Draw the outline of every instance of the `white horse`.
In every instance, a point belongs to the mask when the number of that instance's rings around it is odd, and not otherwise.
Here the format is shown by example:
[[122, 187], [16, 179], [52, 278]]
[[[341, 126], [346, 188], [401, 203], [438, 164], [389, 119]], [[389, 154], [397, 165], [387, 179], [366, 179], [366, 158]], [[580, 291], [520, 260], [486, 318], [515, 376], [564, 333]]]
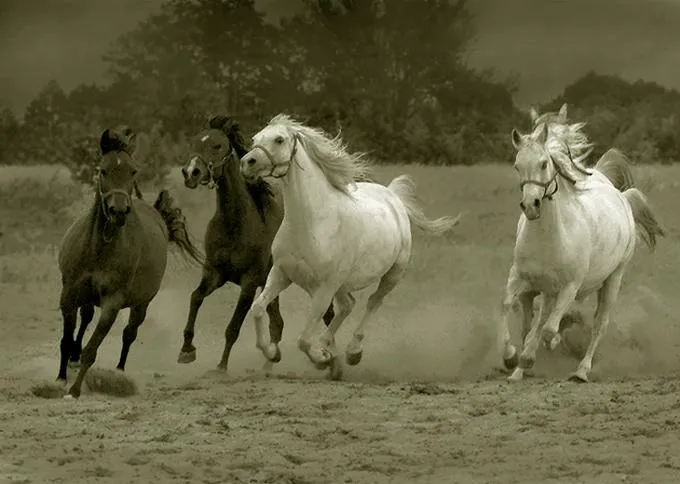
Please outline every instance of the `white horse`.
[[[430, 234], [442, 234], [452, 229], [461, 218], [442, 217], [435, 220], [428, 220], [414, 200], [414, 183], [405, 174], [396, 178], [386, 187], [376, 183], [355, 181], [368, 178], [369, 165], [362, 156], [348, 153], [340, 137], [331, 138], [319, 129], [308, 127], [281, 113], [253, 137], [253, 147], [241, 160], [241, 172], [248, 181], [269, 176], [283, 179], [284, 218], [272, 244], [273, 266], [268, 275], [266, 285], [251, 307], [256, 326], [257, 346], [270, 362], [281, 356], [278, 344], [272, 342], [264, 320], [266, 306], [292, 283], [304, 289], [312, 299], [306, 326], [298, 341], [298, 346], [318, 368], [330, 367], [331, 379], [341, 379], [342, 367], [336, 352], [334, 335], [355, 306], [353, 293], [378, 282], [377, 290], [368, 298], [367, 309], [346, 349], [346, 362], [354, 366], [360, 361], [366, 326], [387, 295], [403, 277], [411, 257], [412, 245], [411, 223]], [[335, 316], [327, 329], [320, 323], [321, 317], [332, 301], [335, 305]], [[319, 330], [323, 333], [317, 338], [312, 337]]]
[[[592, 366], [593, 357], [608, 326], [611, 311], [619, 292], [623, 275], [634, 253], [636, 241], [636, 228], [653, 251], [657, 236], [665, 235], [643, 193], [633, 187], [621, 192], [610, 180], [611, 174], [626, 174], [620, 178], [632, 185], [632, 174], [625, 157], [616, 150], [609, 150], [591, 171], [580, 163], [588, 155], [590, 143], [580, 129], [584, 123], [566, 124], [566, 107], [564, 116], [549, 126], [540, 122], [530, 135], [522, 135], [513, 128], [512, 141], [517, 151], [515, 164], [520, 180], [522, 213], [519, 217], [513, 263], [508, 277], [500, 322], [499, 333], [505, 367], [515, 370], [508, 380], [521, 380], [525, 371], [533, 366], [540, 337], [551, 350], [561, 341], [558, 332], [561, 319], [575, 299], [581, 300], [596, 291], [598, 299], [590, 343], [571, 380], [587, 382]], [[509, 322], [513, 304], [517, 299], [522, 307], [525, 338], [523, 351], [519, 357], [510, 337]], [[543, 304], [536, 318], [532, 321], [533, 299], [539, 294], [543, 295]], [[572, 157], [573, 152], [582, 152], [576, 159]]]

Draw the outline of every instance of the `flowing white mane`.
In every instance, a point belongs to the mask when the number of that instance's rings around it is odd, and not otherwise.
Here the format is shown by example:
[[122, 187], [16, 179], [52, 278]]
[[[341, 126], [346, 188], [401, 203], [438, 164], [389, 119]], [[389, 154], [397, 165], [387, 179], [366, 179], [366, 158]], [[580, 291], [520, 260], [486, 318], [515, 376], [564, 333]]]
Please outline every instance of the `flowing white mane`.
[[546, 140], [545, 147], [564, 173], [574, 180], [580, 180], [585, 178], [586, 174], [590, 172], [585, 166], [583, 162], [591, 153], [593, 146], [587, 136], [581, 129], [586, 125], [582, 122], [570, 124], [562, 123], [547, 124], [548, 135]]
[[365, 159], [365, 153], [349, 153], [339, 134], [332, 138], [321, 129], [308, 127], [293, 119], [285, 114], [279, 114], [270, 120], [269, 125], [280, 125], [285, 127], [291, 135], [297, 137], [311, 160], [319, 166], [332, 186], [345, 193], [349, 193], [349, 187], [357, 181], [370, 179], [371, 165], [369, 161]]

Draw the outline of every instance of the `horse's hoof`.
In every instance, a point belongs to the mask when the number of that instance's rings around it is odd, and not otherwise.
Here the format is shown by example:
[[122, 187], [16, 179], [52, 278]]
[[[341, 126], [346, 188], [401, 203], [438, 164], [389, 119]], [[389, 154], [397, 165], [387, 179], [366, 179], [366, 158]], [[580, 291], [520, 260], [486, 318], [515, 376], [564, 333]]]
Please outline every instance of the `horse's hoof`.
[[550, 328], [544, 327], [541, 333], [541, 339], [544, 345], [548, 349], [553, 350], [559, 341], [559, 335], [555, 331]]
[[355, 366], [361, 361], [363, 353], [362, 351], [358, 351], [360, 352], [352, 353], [346, 353], [346, 360], [347, 364], [351, 366]]
[[519, 360], [519, 367], [523, 370], [531, 369], [535, 363], [535, 357], [531, 356], [528, 356], [520, 355]]
[[62, 397], [65, 400], [74, 400], [75, 398], [74, 396], [70, 394], [67, 394]]
[[588, 379], [587, 375], [583, 372], [578, 372], [578, 371], [573, 374], [569, 376], [568, 381], [578, 383], [588, 383]]
[[342, 379], [343, 375], [343, 369], [341, 360], [337, 357], [334, 357], [330, 364], [330, 369], [329, 378], [334, 381], [338, 381]]
[[218, 364], [215, 370], [216, 372], [221, 373], [227, 373], [228, 369], [228, 365], [226, 364], [221, 363], [219, 364]]
[[194, 362], [196, 359], [196, 349], [187, 352], [185, 351], [181, 351], [178, 357], [178, 363], [182, 364], [186, 364]]
[[513, 370], [518, 366], [519, 362], [519, 357], [517, 352], [516, 350], [512, 357], [507, 358], [503, 358], [503, 362], [504, 366], [507, 370]]
[[77, 361], [69, 361], [68, 363], [68, 367], [72, 369], [76, 369], [80, 368], [81, 364], [80, 365], [80, 360], [75, 360]]
[[271, 362], [274, 363], [279, 363], [281, 360], [282, 356], [280, 348], [278, 345], [274, 345], [275, 347], [275, 352], [273, 356], [273, 357], [267, 359]]
[[515, 368], [514, 372], [510, 375], [507, 379], [508, 382], [513, 383], [521, 381], [523, 378], [523, 370], [520, 368]]

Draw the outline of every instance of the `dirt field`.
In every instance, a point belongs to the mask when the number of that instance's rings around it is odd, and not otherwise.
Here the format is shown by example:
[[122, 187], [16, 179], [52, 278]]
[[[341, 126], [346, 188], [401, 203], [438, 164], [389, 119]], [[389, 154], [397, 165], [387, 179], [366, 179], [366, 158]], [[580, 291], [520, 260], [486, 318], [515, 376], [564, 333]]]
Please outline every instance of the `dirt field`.
[[[295, 346], [309, 301], [297, 287], [289, 290], [281, 297], [285, 324], [282, 362], [276, 366], [274, 377], [263, 377], [251, 321], [247, 319], [227, 375], [213, 371], [220, 357], [224, 327], [234, 307], [237, 289], [228, 286], [207, 299], [197, 320], [198, 361], [190, 365], [176, 364], [190, 294], [200, 278], [198, 269], [188, 269], [175, 257], [128, 360], [128, 374], [139, 384], [139, 395], [123, 399], [85, 391], [79, 401], [38, 399], [29, 392], [32, 385], [56, 378], [61, 319], [57, 306], [59, 287], [53, 244], [67, 226], [51, 227], [48, 222], [69, 217], [62, 211], [20, 226], [29, 213], [50, 211], [17, 204], [7, 170], [0, 169], [0, 301], [0, 482], [157, 483], [549, 483], [676, 483], [680, 477], [680, 379], [680, 329], [677, 324], [680, 263], [678, 192], [680, 169], [655, 167], [637, 173], [671, 235], [651, 255], [642, 244], [626, 277], [622, 294], [589, 384], [579, 385], [564, 381], [578, 362], [564, 351], [540, 352], [533, 377], [512, 386], [496, 368], [495, 327], [500, 298], [510, 262], [518, 209], [518, 189], [511, 167], [465, 168], [388, 167], [378, 171], [382, 182], [403, 171], [414, 175], [428, 215], [466, 213], [454, 236], [435, 241], [417, 235], [412, 271], [388, 299], [367, 334], [362, 364], [345, 369], [346, 382], [328, 382]], [[214, 207], [213, 194], [184, 190], [175, 180], [173, 187], [199, 240]], [[118, 358], [125, 311], [98, 353], [97, 367], [113, 368]], [[364, 309], [365, 294], [337, 338], [342, 348]], [[569, 340], [575, 345], [583, 335], [576, 331]], [[583, 308], [590, 316], [593, 301]]]

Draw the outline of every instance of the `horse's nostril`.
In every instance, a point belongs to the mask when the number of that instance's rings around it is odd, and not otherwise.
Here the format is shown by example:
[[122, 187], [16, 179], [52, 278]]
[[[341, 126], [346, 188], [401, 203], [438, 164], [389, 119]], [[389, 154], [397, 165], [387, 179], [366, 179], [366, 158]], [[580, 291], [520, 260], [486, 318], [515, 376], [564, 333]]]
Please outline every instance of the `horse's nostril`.
[[533, 203], [533, 204], [537, 209], [540, 205], [540, 201], [539, 199], [535, 199]]
[[247, 160], [247, 164], [250, 166], [254, 165], [256, 162], [257, 161], [253, 158], [251, 158]]
[[194, 168], [191, 173], [192, 175], [192, 176], [196, 177], [200, 175], [200, 170], [198, 168]]

